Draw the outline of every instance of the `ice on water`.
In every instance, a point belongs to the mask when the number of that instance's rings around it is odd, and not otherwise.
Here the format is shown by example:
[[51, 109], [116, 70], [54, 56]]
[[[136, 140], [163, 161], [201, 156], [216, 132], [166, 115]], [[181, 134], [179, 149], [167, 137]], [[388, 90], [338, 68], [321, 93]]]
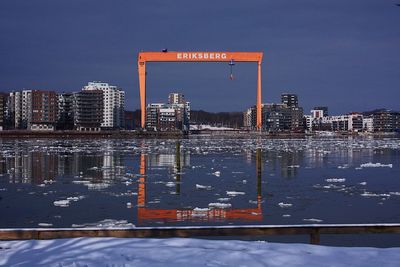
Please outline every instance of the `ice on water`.
[[[255, 152], [259, 148], [262, 152], [262, 207], [275, 216], [297, 223], [317, 216], [318, 220], [326, 220], [318, 214], [298, 215], [298, 208], [313, 204], [308, 198], [316, 193], [330, 195], [337, 194], [358, 198], [363, 201], [387, 202], [398, 200], [400, 188], [375, 188], [378, 179], [382, 179], [391, 171], [398, 171], [399, 161], [390, 161], [389, 151], [400, 151], [400, 140], [395, 138], [376, 139], [370, 138], [279, 139], [211, 138], [193, 138], [180, 140], [181, 156], [180, 170], [176, 169], [176, 140], [169, 139], [163, 140], [146, 139], [140, 140], [13, 140], [0, 142], [0, 162], [9, 166], [6, 173], [0, 173], [0, 180], [8, 182], [14, 179], [15, 184], [34, 184], [36, 188], [28, 190], [41, 196], [55, 209], [66, 212], [77, 206], [100, 197], [113, 198], [125, 211], [133, 213], [127, 207], [136, 208], [138, 184], [146, 185], [146, 189], [155, 194], [148, 198], [146, 204], [156, 207], [163, 205], [169, 208], [180, 208], [180, 204], [194, 207], [208, 207], [203, 209], [253, 208], [258, 204], [256, 188]], [[61, 172], [51, 177], [44, 177], [38, 182], [26, 178], [25, 172], [19, 164], [11, 164], [11, 162], [24, 162], [27, 158], [46, 167], [45, 162], [56, 161], [58, 170], [67, 169], [67, 163], [77, 162], [77, 168], [67, 175]], [[195, 194], [203, 203], [180, 203], [177, 199]], [[316, 180], [308, 180], [307, 174], [321, 168], [327, 172]], [[138, 163], [141, 156], [146, 156], [146, 173], [142, 173]], [[64, 186], [75, 188], [80, 192], [62, 192]], [[196, 216], [202, 216], [201, 211], [195, 209]], [[7, 192], [8, 186], [0, 186], [5, 189], [1, 193]], [[252, 166], [244, 172], [245, 166]], [[372, 171], [376, 176], [369, 175]], [[284, 182], [286, 187], [280, 187]], [[285, 197], [295, 197], [289, 200]], [[85, 199], [80, 197], [84, 193]]]

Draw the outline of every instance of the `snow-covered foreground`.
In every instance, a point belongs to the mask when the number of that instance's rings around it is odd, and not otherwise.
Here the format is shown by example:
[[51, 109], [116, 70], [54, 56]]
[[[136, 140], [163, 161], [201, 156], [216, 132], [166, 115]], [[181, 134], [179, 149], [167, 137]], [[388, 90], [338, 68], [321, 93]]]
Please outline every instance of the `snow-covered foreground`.
[[161, 239], [130, 239], [108, 238], [77, 238], [73, 239], [43, 240], [11, 241], [0, 241], [0, 266], [147, 266], [232, 266], [343, 266], [399, 266], [400, 258], [400, 248], [357, 248], [331, 247], [301, 244], [284, 244], [250, 241], [185, 239], [181, 238]]

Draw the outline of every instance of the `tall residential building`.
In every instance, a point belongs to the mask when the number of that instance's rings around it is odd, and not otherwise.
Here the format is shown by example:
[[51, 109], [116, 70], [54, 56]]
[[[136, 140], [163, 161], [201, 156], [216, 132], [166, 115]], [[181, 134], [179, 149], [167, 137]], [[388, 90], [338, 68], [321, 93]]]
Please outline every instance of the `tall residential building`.
[[124, 118], [125, 104], [125, 92], [121, 89], [116, 86], [110, 85], [104, 82], [89, 82], [82, 90], [86, 91], [97, 90], [101, 90], [103, 93], [103, 107], [104, 105], [103, 114], [103, 121], [101, 124], [102, 128], [114, 129], [123, 128], [125, 120]]
[[168, 97], [168, 103], [171, 104], [183, 104], [185, 103], [185, 99], [183, 94], [179, 93], [170, 93]]
[[256, 124], [255, 121], [254, 119], [253, 121], [253, 114], [255, 114], [255, 107], [252, 107], [243, 112], [243, 127], [246, 129], [252, 129], [252, 126]]
[[374, 130], [373, 119], [372, 117], [368, 118], [365, 118], [364, 116], [363, 123], [363, 127], [364, 131], [371, 132], [375, 131]]
[[177, 111], [177, 109], [171, 106], [167, 105], [165, 106], [160, 108], [159, 111], [159, 129], [162, 131], [174, 130], [179, 129]]
[[7, 98], [7, 94], [1, 93], [0, 94], [0, 131], [4, 129], [5, 128], [6, 116], [6, 110]]
[[263, 130], [271, 132], [277, 132], [292, 131], [292, 114], [291, 109], [286, 106], [286, 104], [264, 104], [262, 111], [262, 117], [264, 117], [263, 124]]
[[31, 102], [32, 104], [31, 96], [32, 90], [23, 90], [21, 91], [15, 91], [10, 93], [10, 98], [9, 102], [10, 106], [8, 107], [9, 111], [9, 115], [14, 122], [13, 129], [28, 129], [28, 117], [31, 110]]
[[149, 130], [157, 130], [159, 127], [159, 111], [162, 106], [166, 104], [158, 103], [151, 103], [153, 104], [148, 104], [146, 108], [146, 129]]
[[326, 119], [328, 116], [328, 107], [324, 107], [320, 106], [321, 107], [314, 107], [311, 111], [311, 115], [308, 115], [304, 116], [306, 125], [306, 129], [309, 131], [322, 131], [326, 130], [331, 131], [332, 129], [332, 123], [328, 123]]
[[190, 110], [190, 102], [185, 101], [183, 94], [174, 93], [170, 93], [168, 99], [169, 104], [163, 103], [156, 103], [148, 104], [146, 108], [146, 130], [155, 130], [166, 131], [181, 130], [185, 131], [189, 130]]
[[58, 104], [57, 115], [57, 121], [56, 128], [60, 130], [72, 130], [74, 127], [74, 108], [73, 110], [74, 97], [73, 93], [60, 93], [58, 94], [57, 95]]
[[392, 132], [396, 131], [400, 129], [400, 112], [393, 111], [389, 110], [380, 110], [373, 112], [372, 116], [373, 120], [373, 130], [376, 132]]
[[317, 106], [319, 107], [314, 107], [312, 111], [311, 111], [313, 114], [313, 110], [317, 112], [318, 112], [319, 117], [324, 117], [328, 116], [328, 107], [326, 106]]
[[27, 115], [28, 119], [27, 121], [29, 130], [53, 130], [55, 129], [57, 110], [57, 98], [56, 93], [53, 91], [31, 90], [29, 96], [30, 94], [30, 99], [28, 99], [26, 104], [28, 108], [27, 109]]
[[287, 105], [287, 107], [298, 107], [298, 98], [296, 94], [284, 93], [281, 96], [281, 103]]
[[22, 93], [22, 127], [25, 129], [29, 128], [28, 127], [28, 121], [31, 113], [32, 107], [32, 90], [23, 90]]
[[20, 91], [10, 92], [10, 104], [9, 108], [10, 112], [10, 116], [13, 122], [14, 122], [12, 128], [17, 129], [21, 129], [23, 128], [22, 123], [22, 94]]
[[78, 92], [74, 93], [74, 128], [79, 131], [99, 131], [103, 121], [103, 91], [99, 90], [85, 90]]
[[170, 93], [168, 97], [168, 103], [176, 106], [174, 107], [178, 109], [178, 121], [182, 121], [183, 125], [189, 125], [190, 119], [190, 113], [191, 111], [190, 102], [186, 101], [184, 95], [180, 93]]
[[[282, 94], [282, 104], [262, 104], [262, 115], [261, 119], [262, 123], [262, 130], [270, 132], [303, 132], [304, 130], [303, 108], [298, 106], [298, 102], [297, 95], [291, 94]], [[256, 129], [256, 110], [255, 105], [244, 112], [244, 126], [249, 129]]]

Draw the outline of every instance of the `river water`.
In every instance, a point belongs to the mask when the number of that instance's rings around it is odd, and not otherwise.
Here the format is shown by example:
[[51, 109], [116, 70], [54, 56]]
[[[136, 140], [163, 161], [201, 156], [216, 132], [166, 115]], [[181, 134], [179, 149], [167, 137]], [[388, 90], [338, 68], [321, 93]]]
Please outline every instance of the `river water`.
[[[352, 223], [400, 223], [400, 143], [398, 138], [352, 138], [255, 139], [224, 137], [197, 137], [186, 139], [156, 139], [92, 140], [86, 139], [68, 140], [0, 139], [0, 228], [25, 227], [153, 226], [198, 225]], [[400, 245], [397, 237], [383, 237], [383, 245]]]

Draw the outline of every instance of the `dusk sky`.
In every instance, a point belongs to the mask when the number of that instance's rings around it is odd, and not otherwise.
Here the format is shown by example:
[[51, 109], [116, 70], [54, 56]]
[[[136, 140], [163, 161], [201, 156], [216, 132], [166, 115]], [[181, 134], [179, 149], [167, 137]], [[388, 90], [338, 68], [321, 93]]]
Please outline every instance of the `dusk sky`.
[[[7, 92], [24, 88], [63, 91], [79, 91], [89, 81], [104, 81], [123, 88], [126, 92], [126, 110], [139, 109], [137, 58], [138, 51], [160, 51], [164, 48], [175, 51], [264, 51], [262, 75], [263, 103], [279, 102], [281, 92], [298, 93], [300, 105], [304, 107], [307, 114], [313, 106], [328, 106], [331, 114], [368, 110], [384, 107], [400, 111], [400, 11], [399, 0], [275, 0], [239, 1], [217, 0], [190, 1], [68, 0], [0, 0], [0, 91]], [[194, 109], [204, 109], [210, 111], [242, 111], [256, 103], [256, 63], [237, 63], [234, 69], [235, 80], [229, 80], [229, 67], [227, 63], [149, 63], [147, 80], [148, 102], [166, 102], [168, 92], [176, 91], [184, 93]]]

